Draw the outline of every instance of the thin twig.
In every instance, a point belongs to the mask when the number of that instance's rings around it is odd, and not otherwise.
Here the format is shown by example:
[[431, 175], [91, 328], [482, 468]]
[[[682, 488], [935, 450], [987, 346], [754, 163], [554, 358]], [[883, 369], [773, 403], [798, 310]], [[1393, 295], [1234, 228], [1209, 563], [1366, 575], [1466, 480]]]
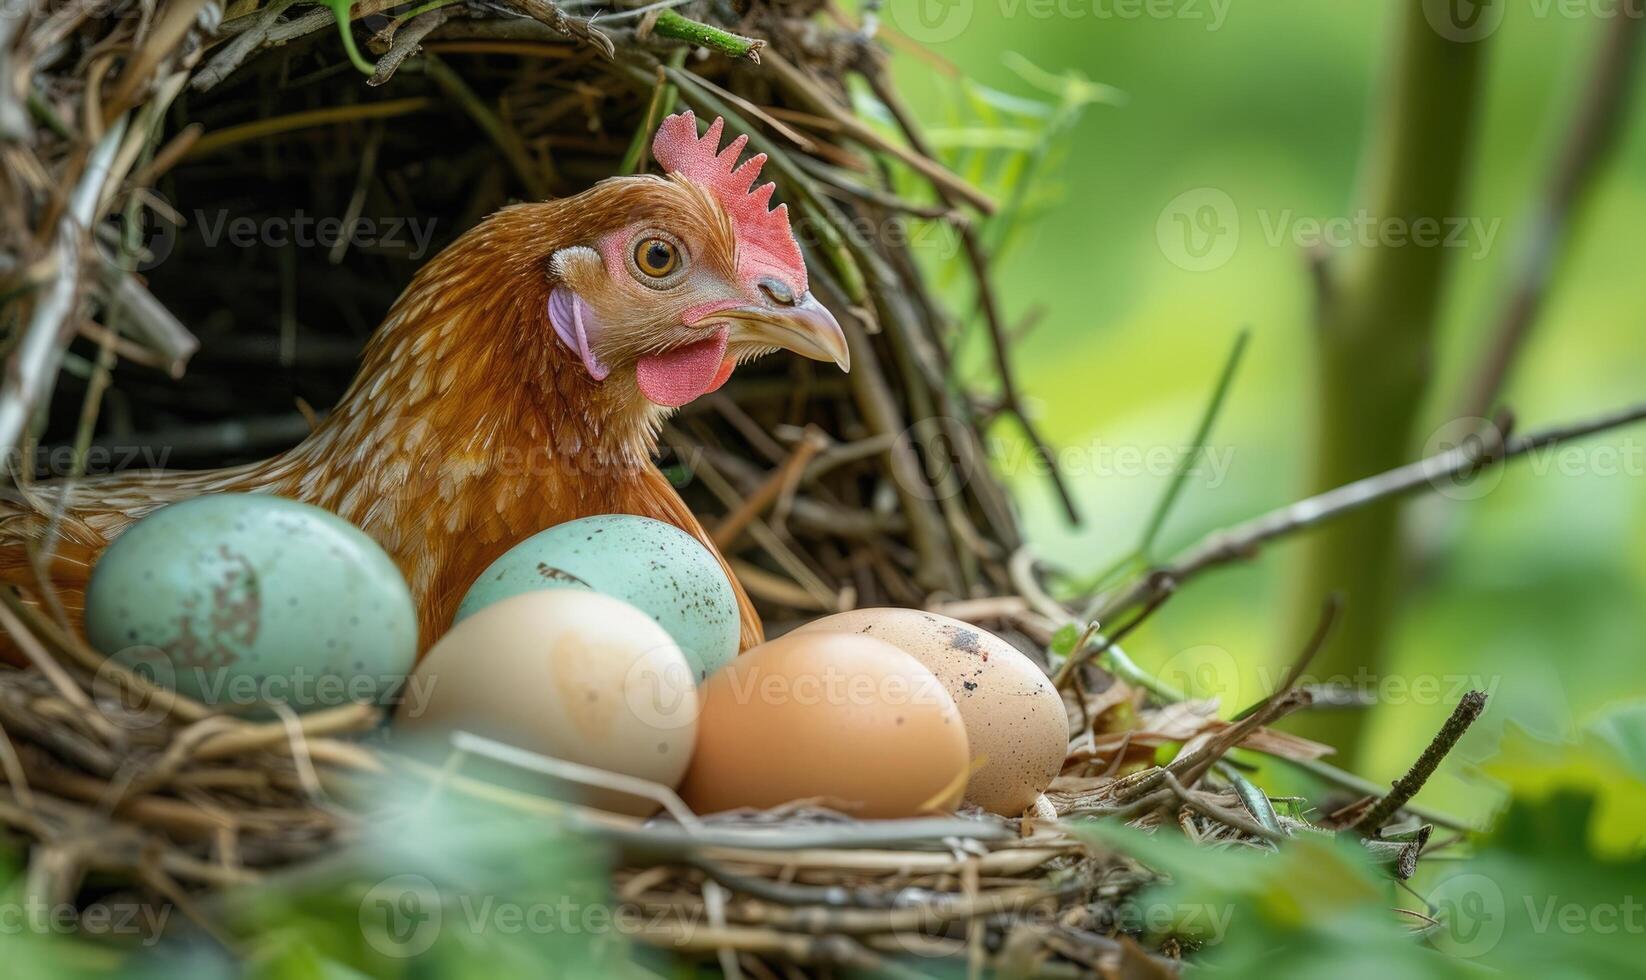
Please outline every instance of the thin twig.
[[503, 0], [507, 5], [560, 34], [577, 38], [590, 44], [609, 60], [615, 57], [615, 47], [609, 37], [594, 27], [588, 19], [566, 15], [552, 0]]
[[1294, 685], [1324, 646], [1342, 605], [1334, 598], [1323, 605], [1318, 624], [1313, 635], [1294, 660], [1281, 684], [1254, 710], [1219, 733], [1198, 750], [1174, 759], [1164, 770], [1179, 776], [1186, 785], [1192, 785], [1215, 763], [1256, 729], [1265, 726], [1294, 711], [1312, 705], [1312, 697], [1307, 690], [1297, 689]]
[[1473, 442], [1285, 506], [1239, 525], [1209, 534], [1169, 563], [1156, 568], [1102, 603], [1096, 618], [1109, 618], [1119, 611], [1150, 601], [1159, 592], [1157, 573], [1164, 572], [1173, 583], [1182, 584], [1211, 569], [1252, 558], [1265, 543], [1322, 524], [1381, 500], [1398, 498], [1428, 487], [1438, 487], [1462, 477], [1545, 448], [1646, 420], [1646, 402], [1595, 417], [1504, 440], [1500, 452], [1483, 454]]
[[1154, 545], [1177, 501], [1195, 464], [1204, 453], [1213, 427], [1219, 418], [1251, 336], [1251, 328], [1243, 328], [1238, 333], [1199, 421], [1188, 449], [1174, 471], [1166, 489], [1158, 500], [1141, 536], [1137, 552], [1146, 561], [1154, 557]]
[[[1078, 508], [1056, 462], [1055, 454], [1039, 432], [1023, 404], [1009, 356], [1009, 332], [993, 287], [988, 253], [973, 225], [967, 221], [955, 221], [963, 252], [972, 273], [983, 318], [990, 337], [991, 348], [1000, 385], [1002, 404], [1018, 421], [1038, 457], [1043, 461], [1049, 479], [1070, 523], [1081, 523]], [[912, 117], [880, 76], [872, 72], [868, 78], [881, 101], [885, 104], [919, 160], [935, 160]], [[969, 185], [937, 180], [934, 175], [921, 171], [932, 183], [934, 189], [951, 209], [956, 208], [956, 198], [964, 198]], [[838, 118], [842, 111], [829, 100], [821, 99], [823, 109]], [[990, 200], [989, 207], [980, 208], [986, 215], [994, 213], [996, 206]], [[798, 74], [798, 70], [789, 67], [789, 71]]]
[[822, 431], [814, 426], [808, 426], [805, 435], [786, 461], [771, 473], [758, 489], [747, 497], [739, 507], [728, 515], [713, 530], [712, 537], [716, 545], [723, 550], [730, 548], [750, 523], [766, 511], [786, 489], [793, 486], [813, 457], [827, 445], [827, 440]]
[[764, 64], [784, 86], [808, 103], [809, 108], [835, 121], [849, 137], [871, 149], [888, 154], [914, 170], [940, 190], [956, 196], [986, 215], [994, 213], [999, 206], [992, 199], [941, 165], [934, 156], [917, 146], [913, 149], [886, 140], [846, 109], [838, 105], [818, 88], [803, 71], [775, 53], [767, 51]]
[[[1133, 617], [1110, 634], [1104, 635], [1098, 633], [1099, 624], [1097, 620], [1092, 620], [1078, 639], [1073, 650], [1054, 676], [1054, 685], [1060, 689], [1080, 666], [1107, 653], [1149, 619], [1173, 595], [1174, 587], [1169, 583], [1162, 583], [1158, 593], [1140, 610]], [[1085, 646], [1095, 637], [1098, 641], [1097, 645], [1089, 650]]]
[[1282, 842], [1288, 839], [1285, 833], [1277, 829], [1271, 829], [1206, 800], [1201, 794], [1184, 786], [1175, 775], [1168, 771], [1164, 775], [1164, 782], [1181, 804], [1204, 816], [1252, 836], [1274, 843]]
[[442, 7], [429, 10], [414, 18], [396, 32], [391, 47], [376, 61], [375, 70], [365, 84], [375, 87], [381, 86], [390, 80], [404, 61], [421, 49], [422, 42], [427, 36], [446, 22], [454, 14], [450, 8]]
[[1040, 459], [1070, 523], [1079, 524], [1081, 520], [1077, 506], [1058, 465], [1055, 453], [1041, 435], [1025, 406], [1015, 380], [1015, 373], [1010, 360], [1007, 330], [993, 286], [988, 257], [971, 223], [962, 223], [959, 227], [963, 250], [972, 269], [985, 324], [989, 335], [1003, 403], [1016, 419]]
[[[1365, 778], [1318, 759], [1313, 760], [1277, 757], [1280, 761], [1327, 783], [1355, 793], [1376, 797], [1382, 791], [1382, 787]], [[1483, 829], [1458, 817], [1417, 804], [1408, 803], [1404, 805], [1405, 811], [1427, 822], [1460, 832], [1473, 832]]]
[[[1343, 596], [1334, 592], [1324, 602], [1315, 628], [1304, 647], [1303, 654], [1292, 663], [1276, 691], [1290, 690], [1297, 685], [1308, 665], [1325, 645], [1343, 610]], [[1259, 711], [1269, 699], [1265, 699], [1237, 713], [1232, 720], [1239, 721]]]
[[1390, 792], [1369, 809], [1354, 825], [1353, 831], [1364, 836], [1372, 836], [1421, 789], [1445, 757], [1453, 748], [1483, 711], [1487, 701], [1486, 693], [1479, 691], [1469, 691], [1462, 698], [1445, 724], [1411, 768], [1393, 787]]
[[1457, 417], [1484, 418], [1492, 408], [1531, 332], [1581, 199], [1615, 146], [1627, 120], [1646, 17], [1646, 1], [1624, 0], [1623, 6], [1606, 19], [1583, 100], [1577, 108], [1530, 224], [1530, 238], [1520, 244], [1509, 278], [1509, 294], [1494, 326], [1483, 362]]
[[199, 346], [198, 340], [136, 277], [99, 253], [102, 259], [103, 283], [109, 308], [121, 317], [123, 326], [129, 326], [158, 356], [157, 366], [174, 378], [181, 378], [188, 362]]
[[237, 69], [246, 58], [262, 46], [283, 14], [297, 0], [275, 0], [248, 18], [252, 18], [249, 28], [236, 36], [218, 51], [207, 65], [194, 74], [190, 81], [190, 87], [199, 92], [207, 91], [219, 84]]
[[11, 448], [17, 443], [37, 399], [54, 376], [64, 346], [72, 330], [80, 280], [82, 247], [87, 239], [126, 128], [124, 116], [107, 130], [92, 152], [58, 224], [53, 249], [55, 265], [50, 283], [36, 300], [29, 321], [6, 366], [5, 382], [0, 394], [0, 476], [4, 476], [12, 466]]

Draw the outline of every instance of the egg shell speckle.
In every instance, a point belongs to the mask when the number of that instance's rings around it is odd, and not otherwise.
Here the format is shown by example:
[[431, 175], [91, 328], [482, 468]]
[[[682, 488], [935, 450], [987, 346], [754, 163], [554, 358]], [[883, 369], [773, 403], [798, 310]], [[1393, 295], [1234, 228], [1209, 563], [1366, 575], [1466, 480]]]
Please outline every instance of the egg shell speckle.
[[[420, 662], [407, 687], [411, 693], [394, 720], [397, 733], [442, 735], [460, 729], [499, 739], [538, 754], [675, 786], [690, 762], [696, 732], [697, 690], [684, 655], [660, 626], [643, 612], [617, 598], [581, 590], [536, 590], [493, 603], [449, 631]], [[583, 788], [579, 796], [606, 809], [646, 816], [658, 809], [650, 799]]]
[[1061, 771], [1070, 737], [1067, 716], [1061, 697], [1039, 666], [1005, 640], [968, 623], [934, 613], [902, 608], [866, 608], [828, 616], [800, 627], [790, 635], [831, 632], [876, 637], [917, 659], [945, 685], [965, 721], [972, 757], [985, 756], [987, 761], [973, 773], [965, 791], [966, 799], [998, 814], [1020, 816]]
[[328, 511], [293, 500], [262, 494], [214, 494], [162, 507], [125, 530], [106, 550], [95, 567], [87, 589], [85, 622], [89, 640], [96, 649], [195, 699], [247, 714], [266, 715], [270, 700], [304, 711], [360, 700], [376, 701], [397, 685], [414, 663], [418, 640], [415, 607], [403, 577], [388, 555], [360, 529]]
[[616, 514], [583, 518], [544, 530], [515, 545], [482, 573], [465, 596], [455, 616], [458, 623], [491, 604], [530, 591], [561, 588], [588, 589], [626, 601], [653, 618], [679, 645], [699, 682], [738, 654], [740, 626], [736, 597], [716, 557], [693, 536], [670, 524], [641, 516]]
[[882, 640], [850, 634], [788, 635], [750, 650], [714, 674], [702, 688], [696, 752], [680, 793], [700, 814], [742, 807], [767, 808], [798, 799], [821, 797], [858, 818], [896, 818], [952, 809], [959, 803], [969, 759], [965, 727], [952, 698], [937, 679], [915, 659]]

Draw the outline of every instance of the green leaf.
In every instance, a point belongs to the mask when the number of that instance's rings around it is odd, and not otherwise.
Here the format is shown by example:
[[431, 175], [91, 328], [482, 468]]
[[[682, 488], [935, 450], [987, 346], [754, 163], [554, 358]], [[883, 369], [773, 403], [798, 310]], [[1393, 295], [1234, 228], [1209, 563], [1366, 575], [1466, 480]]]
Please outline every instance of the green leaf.
[[1500, 970], [1510, 976], [1571, 977], [1638, 975], [1640, 949], [1646, 935], [1646, 898], [1639, 887], [1646, 878], [1646, 860], [1618, 861], [1595, 854], [1585, 846], [1585, 829], [1593, 823], [1597, 802], [1593, 794], [1563, 788], [1535, 799], [1515, 799], [1494, 831], [1481, 840], [1478, 856], [1429, 884], [1427, 898], [1441, 926], [1430, 939], [1437, 948], [1457, 958]]
[[1638, 780], [1646, 780], [1646, 702], [1636, 702], [1616, 707], [1590, 725], [1589, 730], [1601, 743], [1609, 747], [1628, 773]]
[[1641, 766], [1646, 714], [1641, 704], [1617, 706], [1590, 725], [1579, 740], [1565, 744], [1540, 741], [1513, 727], [1505, 733], [1498, 757], [1484, 768], [1508, 785], [1512, 799], [1492, 830], [1478, 838], [1476, 856], [1423, 882], [1431, 912], [1442, 924], [1430, 937], [1432, 944], [1454, 957], [1516, 976], [1615, 976], [1637, 974], [1646, 930], [1646, 897], [1640, 892], [1646, 873], [1642, 839], [1646, 792]]
[[[630, 948], [613, 924], [605, 850], [599, 843], [567, 830], [552, 818], [525, 814], [458, 796], [383, 809], [405, 815], [375, 823], [370, 839], [314, 868], [229, 895], [224, 907], [229, 924], [249, 948], [254, 977], [434, 976], [488, 980], [501, 976], [543, 975], [543, 964], [554, 963], [554, 976], [619, 975]], [[512, 783], [515, 775], [479, 770]]]
[[1051, 652], [1063, 658], [1068, 658], [1073, 652], [1083, 631], [1077, 625], [1071, 622], [1064, 625], [1052, 637], [1049, 648]]
[[1573, 792], [1594, 798], [1587, 825], [1579, 839], [1591, 853], [1616, 858], [1637, 857], [1646, 849], [1646, 821], [1639, 815], [1646, 812], [1646, 704], [1632, 703], [1613, 708], [1589, 724], [1578, 741], [1565, 744], [1539, 740], [1511, 723], [1506, 728], [1497, 758], [1483, 766], [1486, 773], [1502, 781], [1514, 798], [1531, 803], [1560, 794]]
[[1371, 864], [1364, 849], [1326, 835], [1306, 834], [1286, 843], [1278, 852], [1238, 846], [1220, 848], [1192, 843], [1168, 829], [1149, 835], [1107, 822], [1093, 822], [1076, 832], [1097, 844], [1128, 855], [1168, 877], [1166, 882], [1123, 900], [1121, 923], [1142, 929], [1146, 945], [1157, 945], [1169, 936], [1198, 947], [1190, 959], [1208, 975], [1286, 980], [1319, 977], [1397, 977], [1425, 980], [1459, 975], [1458, 964], [1420, 945], [1411, 927], [1393, 912], [1390, 885]]

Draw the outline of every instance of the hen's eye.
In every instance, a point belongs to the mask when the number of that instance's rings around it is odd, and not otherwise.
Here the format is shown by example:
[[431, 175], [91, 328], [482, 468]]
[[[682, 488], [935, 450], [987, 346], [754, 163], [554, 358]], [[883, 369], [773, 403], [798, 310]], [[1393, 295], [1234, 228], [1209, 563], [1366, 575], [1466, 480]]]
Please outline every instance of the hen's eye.
[[647, 238], [637, 243], [634, 254], [635, 265], [645, 274], [654, 278], [662, 278], [668, 276], [678, 267], [679, 261], [678, 251], [672, 243], [660, 238]]

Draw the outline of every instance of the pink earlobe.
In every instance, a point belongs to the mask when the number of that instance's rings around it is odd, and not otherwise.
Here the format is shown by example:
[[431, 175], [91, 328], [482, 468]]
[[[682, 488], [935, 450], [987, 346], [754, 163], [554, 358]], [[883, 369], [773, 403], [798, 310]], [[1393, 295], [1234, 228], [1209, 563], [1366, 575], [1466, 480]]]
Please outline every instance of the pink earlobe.
[[591, 349], [590, 337], [598, 333], [599, 325], [588, 306], [575, 292], [563, 286], [557, 286], [552, 290], [548, 303], [548, 313], [551, 324], [562, 343], [578, 355], [590, 376], [597, 381], [603, 381], [610, 372], [610, 367], [599, 360]]
[[735, 360], [726, 358], [710, 383], [709, 387], [705, 393], [712, 393], [722, 387], [730, 378], [736, 366]]

